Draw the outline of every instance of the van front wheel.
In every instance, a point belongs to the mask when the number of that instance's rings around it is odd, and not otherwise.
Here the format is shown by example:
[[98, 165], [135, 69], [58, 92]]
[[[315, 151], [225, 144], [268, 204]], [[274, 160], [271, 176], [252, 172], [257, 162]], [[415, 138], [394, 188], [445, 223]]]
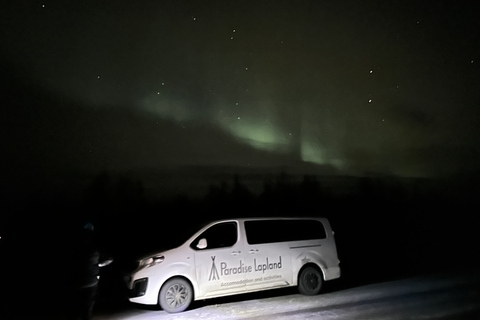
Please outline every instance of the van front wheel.
[[172, 278], [164, 283], [159, 293], [159, 304], [161, 308], [165, 311], [169, 313], [175, 313], [184, 311], [188, 308], [193, 298], [193, 292], [192, 287], [188, 281], [184, 279], [180, 278]]
[[301, 294], [306, 295], [315, 295], [319, 293], [322, 288], [323, 282], [323, 278], [321, 272], [317, 269], [313, 267], [309, 266], [302, 270], [299, 276], [298, 283], [298, 289]]

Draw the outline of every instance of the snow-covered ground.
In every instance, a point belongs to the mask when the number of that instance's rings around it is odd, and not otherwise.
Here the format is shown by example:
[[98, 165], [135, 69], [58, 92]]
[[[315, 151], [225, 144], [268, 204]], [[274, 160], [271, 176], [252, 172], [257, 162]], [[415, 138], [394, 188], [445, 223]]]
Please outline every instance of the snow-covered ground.
[[218, 320], [225, 319], [273, 319], [277, 320], [308, 319], [390, 319], [480, 319], [480, 272], [469, 272], [460, 275], [453, 273], [440, 273], [335, 290], [330, 291], [316, 296], [304, 296], [297, 294], [265, 294], [266, 298], [252, 298], [246, 295], [244, 300], [236, 298], [231, 301], [207, 301], [200, 306], [179, 314], [169, 314], [160, 309], [150, 308], [143, 308], [133, 305], [118, 311], [110, 310], [95, 314], [94, 320], [148, 320], [173, 319], [177, 320], [198, 319]]

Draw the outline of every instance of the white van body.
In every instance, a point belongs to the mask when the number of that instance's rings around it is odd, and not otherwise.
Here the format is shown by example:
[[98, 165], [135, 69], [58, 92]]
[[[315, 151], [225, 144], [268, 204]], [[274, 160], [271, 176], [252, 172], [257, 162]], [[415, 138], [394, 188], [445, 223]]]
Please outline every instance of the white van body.
[[130, 295], [129, 300], [135, 303], [151, 305], [159, 304], [166, 312], [181, 312], [188, 308], [190, 301], [291, 286], [298, 286], [300, 292], [309, 295], [317, 294], [321, 289], [323, 281], [340, 278], [339, 261], [333, 232], [328, 219], [315, 217], [289, 218], [248, 218], [220, 220], [208, 223], [179, 247], [148, 256], [138, 261], [138, 267], [127, 279]]

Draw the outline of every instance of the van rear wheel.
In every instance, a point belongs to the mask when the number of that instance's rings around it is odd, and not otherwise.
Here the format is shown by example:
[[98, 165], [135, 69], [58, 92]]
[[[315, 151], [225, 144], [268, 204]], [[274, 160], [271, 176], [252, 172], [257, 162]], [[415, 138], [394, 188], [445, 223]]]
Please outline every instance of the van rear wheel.
[[319, 270], [310, 266], [306, 266], [301, 272], [299, 276], [298, 283], [298, 289], [301, 294], [306, 295], [315, 295], [319, 293], [322, 288], [323, 282], [323, 276]]
[[181, 312], [187, 309], [192, 301], [193, 297], [193, 290], [191, 284], [187, 280], [180, 278], [173, 278], [165, 282], [161, 289], [159, 293], [159, 304], [161, 308], [165, 311], [169, 313], [174, 313]]

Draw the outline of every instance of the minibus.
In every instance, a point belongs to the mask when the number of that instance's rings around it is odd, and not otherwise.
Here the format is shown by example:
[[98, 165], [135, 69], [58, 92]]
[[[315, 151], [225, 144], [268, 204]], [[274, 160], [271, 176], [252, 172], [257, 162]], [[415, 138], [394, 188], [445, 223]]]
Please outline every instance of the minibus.
[[320, 292], [324, 282], [339, 278], [341, 274], [334, 235], [328, 219], [323, 217], [303, 217], [299, 218], [289, 217], [259, 217], [220, 220], [209, 222], [178, 246], [156, 253], [138, 259], [135, 270], [126, 277], [130, 302], [149, 305], [158, 305], [168, 313], [177, 313], [188, 309], [192, 301], [277, 288], [296, 286], [301, 294], [314, 295]]

